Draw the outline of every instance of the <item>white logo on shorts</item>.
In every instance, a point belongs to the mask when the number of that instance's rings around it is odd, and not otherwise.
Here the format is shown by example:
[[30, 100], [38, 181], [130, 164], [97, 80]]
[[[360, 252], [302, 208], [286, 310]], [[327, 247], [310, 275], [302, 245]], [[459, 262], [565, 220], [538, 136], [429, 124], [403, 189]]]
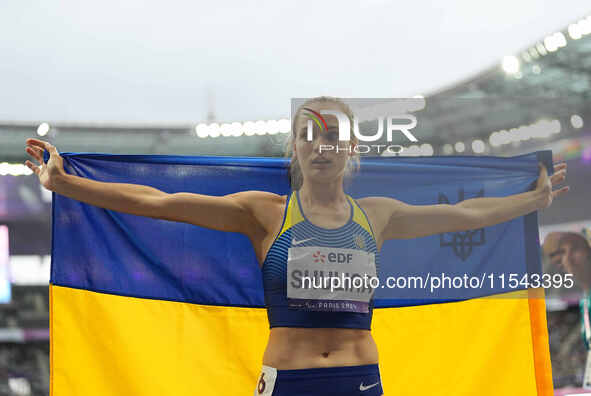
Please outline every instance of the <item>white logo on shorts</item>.
[[373, 384], [366, 386], [363, 385], [363, 382], [362, 382], [359, 387], [360, 392], [361, 391], [365, 391], [374, 387], [378, 385], [380, 383], [378, 382], [377, 382]]

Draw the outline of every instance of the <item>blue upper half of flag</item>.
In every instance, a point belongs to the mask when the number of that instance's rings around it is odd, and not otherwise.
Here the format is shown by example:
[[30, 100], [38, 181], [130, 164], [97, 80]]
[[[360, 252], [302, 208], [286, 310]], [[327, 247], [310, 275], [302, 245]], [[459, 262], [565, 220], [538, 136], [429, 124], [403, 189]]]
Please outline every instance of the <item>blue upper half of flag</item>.
[[[264, 303], [261, 273], [250, 241], [242, 234], [221, 232], [187, 224], [115, 212], [79, 202], [53, 193], [51, 284], [129, 296], [216, 305], [262, 307]], [[550, 175], [553, 171], [550, 150], [509, 158], [457, 156], [435, 157], [367, 157], [361, 159], [361, 169], [345, 181], [345, 192], [356, 199], [369, 196], [391, 197], [410, 204], [454, 203], [476, 197], [499, 197], [529, 191], [534, 185], [539, 173], [538, 162], [544, 162]], [[380, 254], [380, 279], [418, 276], [424, 279], [444, 274], [450, 277], [468, 275], [480, 279], [503, 274], [540, 274], [540, 260], [537, 216], [536, 212], [486, 229], [443, 234], [408, 240], [385, 241]], [[287, 170], [289, 159], [277, 158], [202, 157], [158, 155], [120, 155], [85, 153], [61, 153], [67, 173], [99, 181], [148, 185], [168, 193], [187, 192], [219, 196], [247, 190], [260, 190], [285, 195], [290, 192]], [[433, 294], [428, 288], [377, 288], [375, 296], [375, 307], [410, 305], [471, 298], [514, 290], [491, 281], [483, 287], [454, 288]]]

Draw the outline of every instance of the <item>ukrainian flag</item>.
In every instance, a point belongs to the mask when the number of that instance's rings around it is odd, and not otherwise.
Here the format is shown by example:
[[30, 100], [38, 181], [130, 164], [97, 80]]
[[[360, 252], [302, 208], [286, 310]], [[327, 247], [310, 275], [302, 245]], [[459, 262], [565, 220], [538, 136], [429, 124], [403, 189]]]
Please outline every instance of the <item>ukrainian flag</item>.
[[[250, 395], [254, 391], [269, 330], [264, 305], [261, 274], [252, 248], [246, 236], [106, 210], [53, 194], [52, 253], [50, 292], [51, 396], [166, 395]], [[373, 331], [380, 353], [380, 368], [386, 395], [552, 395], [552, 383], [544, 300], [523, 286], [513, 289], [496, 286], [478, 290], [468, 289], [437, 297], [422, 294], [402, 295], [382, 288], [376, 292]], [[464, 157], [362, 158], [360, 172], [346, 184], [346, 192], [355, 198], [376, 195], [393, 197], [412, 204], [451, 203], [478, 196], [501, 196], [527, 191], [538, 177], [537, 161], [544, 161], [551, 174], [551, 152], [540, 152], [512, 158]], [[169, 193], [182, 191], [221, 196], [243, 190], [264, 190], [284, 195], [289, 192], [285, 159], [63, 153], [66, 172], [95, 180], [149, 185]], [[540, 272], [537, 214], [531, 214], [484, 230], [386, 242], [381, 252], [381, 277], [444, 272], [451, 276], [462, 274], [528, 274]]]

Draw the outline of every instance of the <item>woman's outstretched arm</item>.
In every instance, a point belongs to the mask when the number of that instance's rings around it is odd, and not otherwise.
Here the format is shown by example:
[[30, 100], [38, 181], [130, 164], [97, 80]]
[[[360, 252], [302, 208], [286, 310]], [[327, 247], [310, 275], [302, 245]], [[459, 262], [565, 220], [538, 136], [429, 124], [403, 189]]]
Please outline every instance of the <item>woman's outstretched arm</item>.
[[555, 198], [569, 190], [568, 186], [553, 191], [552, 186], [565, 181], [566, 177], [566, 164], [562, 163], [555, 166], [556, 171], [552, 176], [548, 177], [546, 168], [540, 164], [540, 173], [535, 190], [500, 198], [487, 197], [468, 199], [453, 205], [448, 204], [426, 205], [410, 205], [391, 198], [373, 197], [365, 199], [368, 211], [376, 223], [376, 231], [380, 242], [391, 239], [407, 239], [448, 232], [471, 230], [495, 225], [549, 206]]
[[[36, 165], [27, 159], [26, 164], [38, 177], [40, 182], [45, 188], [73, 199], [110, 210], [142, 216], [189, 223], [204, 227], [223, 231], [243, 233], [252, 236], [258, 232], [265, 232], [257, 217], [257, 209], [253, 207], [252, 202], [260, 203], [274, 194], [258, 191], [248, 191], [222, 196], [212, 196], [189, 193], [176, 193], [170, 194], [149, 186], [133, 184], [101, 182], [69, 174], [64, 171], [62, 158], [55, 147], [47, 142], [36, 139], [27, 139], [26, 152], [40, 164]], [[46, 164], [42, 158], [44, 149], [50, 152], [50, 159]]]

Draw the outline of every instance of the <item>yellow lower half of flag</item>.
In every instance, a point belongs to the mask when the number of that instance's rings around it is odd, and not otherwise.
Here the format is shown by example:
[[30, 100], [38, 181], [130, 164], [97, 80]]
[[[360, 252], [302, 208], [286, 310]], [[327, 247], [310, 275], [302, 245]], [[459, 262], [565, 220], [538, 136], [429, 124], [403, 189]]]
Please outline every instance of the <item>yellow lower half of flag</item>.
[[[252, 395], [261, 368], [263, 352], [269, 333], [265, 309], [212, 306], [120, 296], [50, 285], [51, 396], [190, 395]], [[380, 368], [385, 396], [404, 395], [501, 395], [540, 396], [553, 395], [544, 304], [543, 299], [512, 298], [482, 298], [462, 302], [399, 308], [374, 309], [373, 331], [380, 353]]]

